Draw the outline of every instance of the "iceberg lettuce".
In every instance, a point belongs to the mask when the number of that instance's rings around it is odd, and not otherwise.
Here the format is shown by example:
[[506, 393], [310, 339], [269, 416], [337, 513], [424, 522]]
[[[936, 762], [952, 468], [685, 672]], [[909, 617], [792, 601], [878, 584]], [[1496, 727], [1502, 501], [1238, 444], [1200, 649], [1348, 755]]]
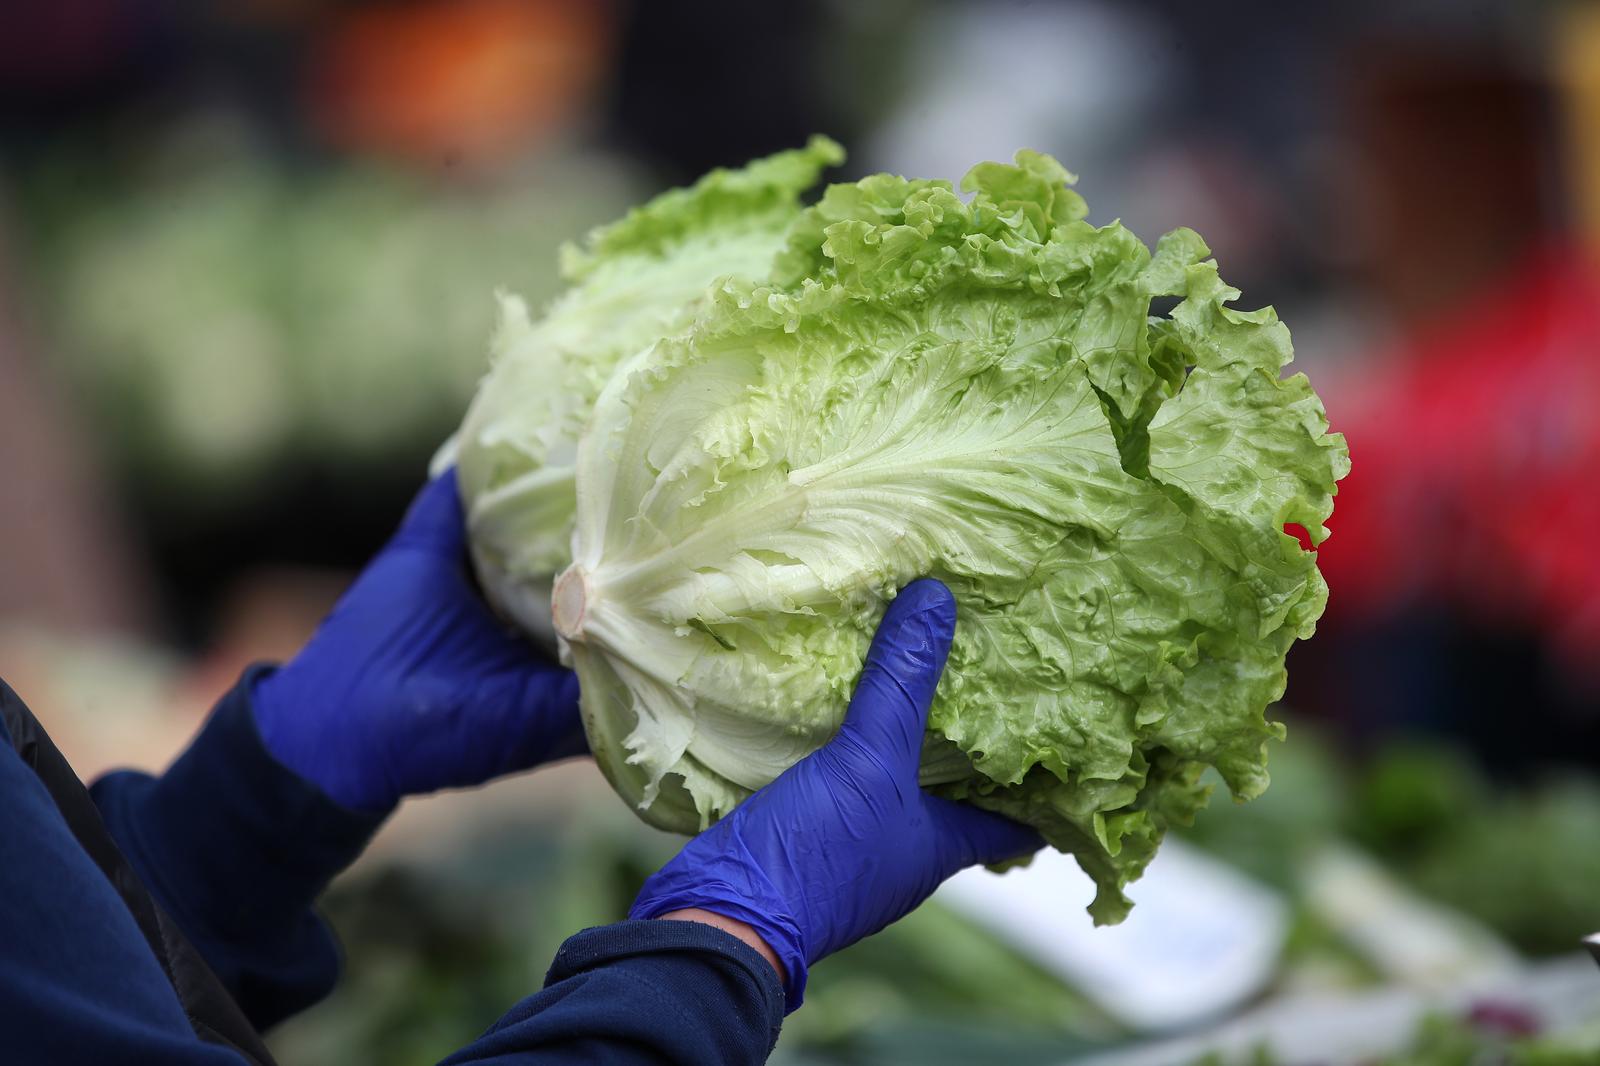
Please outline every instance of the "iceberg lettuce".
[[[1270, 310], [1236, 311], [1204, 243], [1188, 229], [1166, 234], [1152, 252], [1121, 224], [1088, 223], [1071, 178], [1051, 157], [1022, 151], [1014, 163], [976, 166], [962, 182], [965, 199], [947, 183], [878, 175], [836, 187], [789, 220], [786, 237], [767, 243], [792, 193], [827, 158], [831, 145], [782, 164], [757, 251], [731, 239], [706, 248], [658, 311], [622, 306], [585, 287], [618, 254], [616, 271], [642, 281], [648, 267], [670, 273], [646, 224], [651, 209], [621, 227], [641, 231], [642, 252], [630, 240], [598, 240], [579, 288], [537, 327], [513, 305], [496, 368], [468, 419], [461, 469], [479, 558], [503, 574], [540, 574], [571, 561], [554, 588], [554, 624], [581, 679], [583, 714], [594, 756], [614, 786], [650, 823], [691, 833], [731, 808], [826, 740], [839, 725], [877, 619], [896, 590], [918, 576], [943, 580], [960, 611], [952, 652], [925, 736], [924, 786], [1034, 824], [1051, 844], [1072, 853], [1100, 890], [1090, 911], [1100, 923], [1121, 920], [1130, 905], [1123, 890], [1153, 856], [1167, 825], [1188, 821], [1208, 798], [1199, 777], [1214, 766], [1237, 799], [1267, 787], [1265, 742], [1283, 734], [1263, 713], [1285, 687], [1284, 655], [1295, 639], [1311, 635], [1327, 594], [1313, 554], [1284, 527], [1325, 536], [1337, 480], [1349, 470], [1343, 438], [1329, 433], [1322, 405], [1302, 375], [1281, 376], [1292, 356], [1287, 330]], [[560, 380], [550, 407], [530, 402], [533, 382]], [[1151, 315], [1152, 299], [1177, 298], [1168, 315]]]

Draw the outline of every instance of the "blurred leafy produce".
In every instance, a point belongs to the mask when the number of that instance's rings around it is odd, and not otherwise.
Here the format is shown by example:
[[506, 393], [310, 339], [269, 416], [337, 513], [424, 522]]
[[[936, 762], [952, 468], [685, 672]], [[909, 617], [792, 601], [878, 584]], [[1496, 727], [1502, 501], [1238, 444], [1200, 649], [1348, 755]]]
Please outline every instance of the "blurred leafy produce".
[[1360, 770], [1349, 769], [1313, 732], [1304, 729], [1272, 755], [1273, 788], [1250, 806], [1223, 806], [1187, 832], [1190, 838], [1272, 884], [1293, 892], [1298, 864], [1316, 847], [1340, 837], [1360, 844], [1421, 894], [1480, 920], [1520, 950], [1537, 955], [1574, 950], [1580, 937], [1600, 928], [1600, 814], [1600, 785], [1575, 776], [1552, 775], [1528, 784], [1493, 783], [1464, 756], [1440, 745], [1406, 741], [1381, 750]]
[[1600, 928], [1600, 788], [1591, 779], [1556, 775], [1525, 788], [1496, 787], [1478, 775], [1468, 762], [1438, 749], [1400, 748], [1381, 756], [1358, 784], [1348, 822], [1349, 835], [1366, 844], [1424, 893], [1478, 918], [1526, 952], [1544, 954], [1573, 950], [1579, 938]]
[[325, 467], [360, 466], [397, 452], [422, 454], [454, 427], [482, 369], [497, 285], [513, 286], [540, 303], [557, 291], [557, 249], [563, 240], [616, 211], [634, 192], [629, 174], [603, 159], [554, 154], [494, 184], [453, 185], [365, 162], [296, 167], [243, 152], [194, 151], [190, 146], [159, 153], [139, 166], [97, 172], [86, 159], [61, 160], [34, 180], [40, 191], [27, 211], [46, 274], [37, 279], [49, 343], [87, 404], [104, 448], [145, 488], [225, 500], [245, 490], [262, 470], [294, 461]]
[[[1408, 1047], [1372, 1060], [1365, 1066], [1596, 1066], [1600, 1061], [1600, 1028], [1585, 1026], [1580, 1029], [1548, 1034], [1538, 1033], [1536, 1020], [1489, 1006], [1474, 1010], [1464, 1017], [1433, 1015], [1422, 1020]], [[1284, 1059], [1263, 1048], [1241, 1059], [1212, 1054], [1193, 1066], [1316, 1066], [1313, 1061]]]

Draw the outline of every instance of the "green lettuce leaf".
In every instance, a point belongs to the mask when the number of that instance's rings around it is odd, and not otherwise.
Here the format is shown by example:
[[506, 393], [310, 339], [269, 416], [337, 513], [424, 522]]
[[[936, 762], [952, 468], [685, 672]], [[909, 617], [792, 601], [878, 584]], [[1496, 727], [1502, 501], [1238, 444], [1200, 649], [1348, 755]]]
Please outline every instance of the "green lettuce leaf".
[[[1168, 824], [1188, 822], [1207, 799], [1199, 774], [1213, 765], [1240, 800], [1267, 786], [1265, 742], [1283, 733], [1263, 712], [1283, 692], [1286, 649], [1312, 632], [1327, 595], [1314, 558], [1283, 526], [1297, 523], [1320, 543], [1347, 453], [1303, 377], [1280, 378], [1292, 351], [1272, 311], [1236, 312], [1200, 237], [1180, 229], [1149, 250], [1119, 223], [1096, 228], [1055, 160], [1023, 151], [1013, 165], [981, 164], [964, 179], [965, 202], [948, 183], [879, 176], [831, 188], [795, 221], [769, 278], [719, 281], [691, 327], [637, 354], [610, 380], [578, 445], [575, 560], [555, 586], [555, 621], [580, 675], [584, 718], [596, 759], [615, 787], [652, 823], [687, 833], [709, 824], [837, 730], [876, 622], [899, 587], [924, 574], [944, 580], [960, 605], [955, 645], [932, 712], [922, 777], [929, 787], [1035, 825], [1097, 881], [1096, 921], [1117, 922], [1131, 905], [1122, 890], [1150, 861]], [[1149, 316], [1156, 296], [1183, 297], [1168, 318]]]
[[799, 195], [815, 183], [824, 167], [842, 161], [843, 151], [831, 140], [816, 136], [805, 148], [776, 154], [735, 170], [714, 170], [690, 188], [672, 190], [590, 234], [584, 247], [564, 248], [562, 270], [571, 287], [535, 322], [521, 298], [501, 293], [499, 323], [491, 347], [491, 365], [457, 435], [439, 462], [457, 464], [475, 562], [486, 591], [498, 606], [534, 633], [550, 640], [549, 591], [552, 579], [569, 561], [575, 499], [573, 473], [578, 437], [597, 396], [622, 359], [687, 326], [707, 285], [722, 276], [765, 277], [791, 223], [801, 211]]

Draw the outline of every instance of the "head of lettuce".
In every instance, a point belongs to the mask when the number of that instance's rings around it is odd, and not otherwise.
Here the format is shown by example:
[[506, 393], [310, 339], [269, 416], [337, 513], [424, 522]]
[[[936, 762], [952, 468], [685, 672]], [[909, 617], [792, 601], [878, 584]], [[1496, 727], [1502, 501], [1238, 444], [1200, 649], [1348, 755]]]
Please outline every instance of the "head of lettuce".
[[[686, 263], [670, 307], [618, 341], [611, 325], [574, 338], [560, 320], [578, 298], [568, 295], [540, 325], [514, 317], [522, 348], [504, 345], [459, 445], [462, 472], [520, 429], [494, 428], [558, 406], [575, 426], [558, 496], [539, 460], [487, 489], [463, 476], [469, 513], [491, 507], [495, 521], [474, 524], [475, 549], [498, 602], [549, 602], [564, 650], [579, 673], [588, 740], [609, 781], [653, 824], [690, 833], [719, 817], [835, 733], [884, 605], [913, 578], [936, 576], [959, 603], [957, 636], [924, 739], [923, 785], [1033, 825], [1096, 880], [1095, 920], [1117, 922], [1130, 907], [1123, 890], [1151, 859], [1168, 824], [1186, 822], [1207, 799], [1201, 773], [1214, 766], [1236, 798], [1250, 799], [1267, 785], [1265, 743], [1283, 733], [1263, 712], [1283, 691], [1288, 646], [1312, 632], [1327, 595], [1314, 555], [1284, 528], [1298, 525], [1320, 543], [1348, 454], [1304, 376], [1283, 377], [1290, 337], [1270, 309], [1240, 313], [1199, 236], [1178, 229], [1150, 250], [1120, 224], [1094, 227], [1067, 171], [1040, 153], [974, 167], [960, 186], [881, 175], [831, 187], [808, 209], [794, 199], [837, 149], [815, 141], [807, 153], [783, 155], [777, 191], [756, 199], [742, 228], [738, 207], [685, 220], [648, 250], [657, 271]], [[769, 160], [706, 181], [742, 189]], [[1178, 298], [1169, 315], [1151, 316], [1155, 297]], [[520, 528], [540, 551], [518, 554]], [[555, 514], [561, 540], [542, 536]]]

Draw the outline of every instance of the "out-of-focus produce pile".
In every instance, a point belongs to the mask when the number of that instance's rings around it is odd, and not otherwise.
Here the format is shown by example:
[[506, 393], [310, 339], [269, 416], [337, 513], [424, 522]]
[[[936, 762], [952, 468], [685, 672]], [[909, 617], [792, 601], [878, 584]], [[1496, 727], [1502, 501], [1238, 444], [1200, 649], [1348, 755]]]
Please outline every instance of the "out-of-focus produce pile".
[[51, 190], [80, 187], [71, 171], [90, 162], [64, 159], [39, 178], [45, 253], [31, 282], [44, 309], [44, 327], [59, 341], [66, 374], [88, 403], [95, 423], [116, 442], [116, 460], [141, 487], [221, 508], [279, 470], [302, 463], [359, 472], [405, 453], [415, 455], [450, 431], [482, 371], [497, 287], [510, 286], [540, 302], [556, 289], [559, 246], [587, 223], [615, 212], [634, 186], [625, 168], [602, 156], [560, 155], [530, 166], [512, 182], [450, 188], [391, 167], [368, 163], [308, 170], [279, 164], [244, 145], [227, 154], [177, 145], [142, 164], [150, 171], [83, 204]]
[[1521, 953], [1540, 955], [1572, 950], [1582, 936], [1600, 929], [1600, 899], [1586, 888], [1600, 872], [1600, 856], [1579, 844], [1600, 830], [1600, 788], [1586, 775], [1558, 772], [1536, 782], [1511, 786], [1489, 782], [1468, 758], [1446, 744], [1420, 740], [1400, 741], [1380, 749], [1358, 768], [1350, 769], [1308, 728], [1274, 754], [1274, 785], [1260, 803], [1216, 809], [1217, 817], [1199, 820], [1186, 837], [1266, 882], [1296, 895], [1315, 890], [1312, 857], [1334, 846], [1357, 846], [1407, 887], [1483, 923]]
[[[1424, 1020], [1402, 1050], [1364, 1060], [1367, 1066], [1562, 1066], [1590, 1066], [1600, 1059], [1600, 1026], [1592, 1025], [1556, 1036], [1537, 1036], [1535, 1023], [1524, 1013], [1483, 1008], [1462, 1017], [1431, 1015]], [[1238, 1058], [1213, 1054], [1196, 1061], [1193, 1066], [1286, 1066], [1286, 1060], [1263, 1048]]]

